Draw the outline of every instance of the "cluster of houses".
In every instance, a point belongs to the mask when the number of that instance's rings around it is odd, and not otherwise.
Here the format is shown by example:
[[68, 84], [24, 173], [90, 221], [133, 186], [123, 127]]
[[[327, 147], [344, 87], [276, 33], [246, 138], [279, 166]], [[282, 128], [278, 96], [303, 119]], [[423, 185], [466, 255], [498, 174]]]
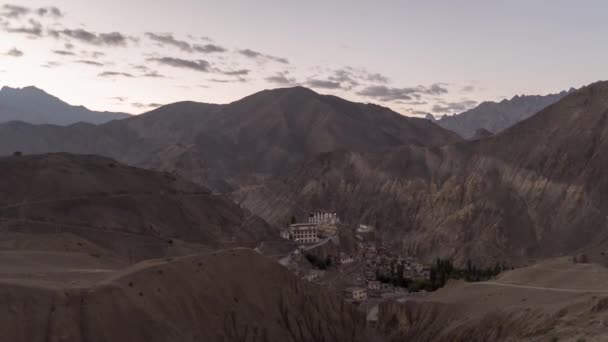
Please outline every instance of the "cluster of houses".
[[[404, 278], [412, 279], [429, 278], [430, 274], [430, 267], [422, 264], [411, 258], [404, 258], [392, 253], [386, 247], [378, 246], [374, 226], [362, 224], [352, 230], [359, 248], [355, 256], [343, 252], [330, 256], [333, 264], [347, 265], [356, 262], [361, 262], [361, 269], [352, 275], [357, 274], [350, 284], [357, 284], [343, 290], [345, 300], [356, 303], [364, 302], [370, 297], [379, 297], [386, 293], [401, 291], [407, 291], [403, 288], [395, 288], [392, 284], [380, 282], [377, 275], [393, 275], [398, 274]], [[280, 232], [282, 238], [292, 241], [301, 246], [298, 250], [294, 251], [294, 255], [302, 257], [304, 251], [315, 246], [305, 246], [319, 243], [324, 238], [337, 236], [340, 220], [336, 212], [326, 211], [316, 211], [309, 215], [308, 222], [291, 224]], [[311, 282], [321, 282], [327, 271], [320, 269], [314, 269], [298, 275]]]
[[298, 244], [313, 244], [319, 242], [321, 237], [327, 237], [336, 235], [338, 228], [337, 226], [340, 222], [339, 218], [335, 212], [322, 211], [318, 211], [310, 214], [307, 222], [303, 223], [297, 223], [291, 224], [288, 228], [281, 230], [280, 234], [282, 238], [293, 241]]

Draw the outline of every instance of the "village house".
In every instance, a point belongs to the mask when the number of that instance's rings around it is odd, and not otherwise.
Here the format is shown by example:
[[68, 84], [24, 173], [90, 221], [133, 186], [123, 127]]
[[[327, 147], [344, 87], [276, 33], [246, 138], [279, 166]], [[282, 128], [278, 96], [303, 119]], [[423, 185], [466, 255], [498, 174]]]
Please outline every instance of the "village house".
[[290, 225], [289, 230], [291, 239], [296, 243], [307, 244], [316, 243], [319, 241], [318, 232], [318, 227], [316, 224], [306, 223], [301, 223], [299, 224], [294, 224]]
[[352, 255], [349, 255], [345, 253], [340, 253], [338, 260], [339, 263], [342, 264], [349, 264], [354, 262], [354, 259]]
[[314, 282], [317, 281], [323, 276], [324, 272], [325, 271], [317, 270], [311, 270], [308, 274], [304, 276], [304, 279], [310, 282]]
[[366, 289], [358, 287], [350, 287], [344, 290], [345, 299], [350, 300], [357, 302], [365, 301], [367, 298], [367, 294]]
[[328, 223], [329, 224], [336, 224], [340, 222], [336, 212], [316, 211], [318, 212], [314, 212], [309, 215], [309, 223], [316, 224]]
[[282, 229], [280, 233], [281, 238], [289, 240], [290, 238], [290, 231], [287, 229]]
[[381, 285], [380, 281], [375, 280], [371, 280], [367, 282], [367, 287], [369, 290], [376, 291], [380, 291], [381, 287]]

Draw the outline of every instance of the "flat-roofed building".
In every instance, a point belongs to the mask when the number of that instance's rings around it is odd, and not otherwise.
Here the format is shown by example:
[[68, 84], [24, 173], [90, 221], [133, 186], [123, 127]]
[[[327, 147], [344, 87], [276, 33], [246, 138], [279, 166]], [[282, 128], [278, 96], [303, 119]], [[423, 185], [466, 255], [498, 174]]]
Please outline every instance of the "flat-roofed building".
[[340, 222], [336, 212], [321, 211], [317, 211], [312, 213], [309, 215], [309, 223], [319, 224], [324, 223], [332, 224], [336, 224]]
[[345, 299], [354, 301], [358, 302], [365, 301], [367, 298], [367, 292], [365, 288], [355, 287], [350, 287], [346, 289], [345, 288], [344, 293]]
[[289, 229], [291, 238], [294, 242], [303, 244], [316, 243], [319, 241], [318, 232], [318, 227], [316, 224], [306, 223], [301, 223], [299, 224], [294, 224], [290, 225]]

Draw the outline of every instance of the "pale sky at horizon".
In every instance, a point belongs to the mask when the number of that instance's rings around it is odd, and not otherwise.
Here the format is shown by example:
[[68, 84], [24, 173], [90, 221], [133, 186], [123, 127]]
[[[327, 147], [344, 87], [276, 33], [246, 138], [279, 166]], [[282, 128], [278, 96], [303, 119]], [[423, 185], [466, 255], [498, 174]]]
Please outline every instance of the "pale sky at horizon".
[[424, 111], [439, 115], [463, 111], [485, 100], [495, 101], [521, 94], [548, 94], [608, 78], [608, 47], [605, 43], [608, 32], [608, 3], [601, 1], [446, 1], [223, 1], [165, 0], [153, 1], [25, 0], [6, 2], [0, 1], [0, 86], [20, 87], [34, 85], [72, 104], [84, 105], [92, 109], [142, 113], [157, 105], [186, 100], [214, 103], [227, 103], [264, 89], [302, 84], [320, 93], [337, 95], [353, 101], [378, 103], [406, 115], [421, 115]]

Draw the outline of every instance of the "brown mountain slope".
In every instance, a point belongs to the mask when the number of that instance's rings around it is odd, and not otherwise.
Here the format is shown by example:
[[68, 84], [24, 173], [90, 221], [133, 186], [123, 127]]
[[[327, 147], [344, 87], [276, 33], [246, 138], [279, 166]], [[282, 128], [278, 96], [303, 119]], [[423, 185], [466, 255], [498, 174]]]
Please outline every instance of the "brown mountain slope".
[[[92, 269], [64, 270], [62, 280], [70, 280], [68, 284], [45, 277], [36, 280], [26, 279], [14, 274], [0, 274], [0, 326], [5, 340], [17, 342], [58, 341], [90, 341], [94, 342], [113, 341], [151, 342], [190, 341], [375, 341], [365, 330], [365, 317], [351, 305], [342, 301], [340, 297], [309, 283], [300, 281], [285, 268], [251, 250], [237, 249], [203, 255], [183, 257], [170, 260], [149, 260], [124, 269], [108, 269], [96, 279], [83, 279], [83, 274]], [[4, 271], [4, 266], [0, 266], [0, 273]]]
[[0, 231], [5, 232], [35, 234], [69, 233], [81, 237], [117, 254], [135, 260], [182, 253], [207, 247], [219, 247], [229, 245], [252, 245], [261, 239], [274, 238], [275, 232], [262, 220], [250, 214], [223, 196], [212, 195], [209, 190], [166, 173], [161, 173], [125, 166], [104, 157], [62, 154], [0, 158], [0, 216]]
[[452, 342], [487, 341], [606, 341], [608, 334], [605, 323], [608, 316], [608, 292], [603, 284], [608, 280], [608, 273], [605, 267], [591, 264], [575, 264], [563, 258], [548, 261], [532, 266], [503, 273], [498, 278], [488, 282], [472, 283], [457, 281], [427, 296], [401, 303], [389, 302], [381, 304], [379, 310], [380, 328], [386, 335], [388, 341], [448, 341]]
[[559, 255], [606, 242], [605, 236], [607, 205], [600, 194], [608, 192], [608, 181], [602, 176], [608, 172], [608, 161], [600, 152], [608, 142], [608, 82], [602, 82], [584, 88], [572, 94], [533, 117], [496, 136], [481, 140], [434, 148], [409, 146], [378, 153], [335, 152], [322, 155], [293, 172], [292, 176], [257, 187], [243, 188], [236, 196], [243, 204], [272, 223], [284, 223], [293, 212], [299, 215], [318, 208], [335, 208], [346, 221], [374, 224], [379, 228], [386, 242], [407, 253], [431, 259], [437, 256], [454, 256], [460, 263], [469, 258], [485, 263], [497, 261], [522, 262], [530, 258]]
[[453, 133], [445, 130], [426, 120], [405, 117], [380, 106], [348, 102], [337, 97], [321, 95], [305, 88], [297, 87], [264, 91], [227, 105], [214, 105], [186, 102], [169, 105], [143, 115], [98, 126], [78, 124], [66, 127], [50, 126], [35, 126], [18, 123], [0, 125], [0, 154], [9, 154], [17, 150], [26, 153], [60, 152], [91, 153], [109, 156], [132, 165], [178, 172], [189, 179], [223, 190], [251, 183], [258, 184], [260, 178], [278, 175], [320, 153], [342, 149], [361, 152], [376, 151], [405, 144], [428, 146], [440, 145], [461, 140]]

